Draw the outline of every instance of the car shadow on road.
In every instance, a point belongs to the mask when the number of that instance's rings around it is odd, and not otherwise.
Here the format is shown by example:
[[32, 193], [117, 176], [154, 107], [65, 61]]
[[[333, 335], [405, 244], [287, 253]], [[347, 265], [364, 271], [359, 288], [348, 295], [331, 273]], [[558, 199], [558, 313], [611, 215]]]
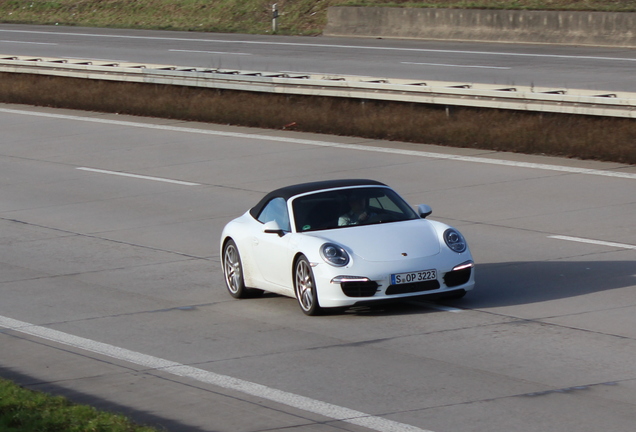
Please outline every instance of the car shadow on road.
[[[432, 304], [443, 305], [460, 308], [473, 309], [521, 305], [580, 296], [592, 293], [628, 287], [636, 286], [636, 261], [578, 261], [574, 262], [556, 261], [530, 261], [477, 264], [475, 271], [476, 287], [463, 298], [456, 300], [431, 300]], [[416, 302], [411, 300], [347, 309], [346, 314], [364, 315], [409, 314], [437, 313], [439, 310], [429, 306], [424, 298], [418, 298]]]
[[527, 304], [579, 296], [592, 293], [628, 287], [636, 285], [636, 261], [533, 261], [529, 262], [509, 262], [477, 265], [475, 274], [477, 285], [464, 299], [452, 303], [469, 308], [497, 307]]

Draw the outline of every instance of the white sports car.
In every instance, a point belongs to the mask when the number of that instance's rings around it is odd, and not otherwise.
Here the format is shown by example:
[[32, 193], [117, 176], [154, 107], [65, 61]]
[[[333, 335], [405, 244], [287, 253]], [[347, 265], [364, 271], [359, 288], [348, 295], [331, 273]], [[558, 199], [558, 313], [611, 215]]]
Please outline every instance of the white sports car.
[[349, 179], [315, 182], [284, 187], [269, 193], [254, 207], [225, 226], [219, 243], [225, 282], [229, 293], [236, 298], [256, 297], [266, 291], [296, 298], [305, 315], [317, 315], [325, 308], [338, 308], [425, 295], [434, 298], [459, 298], [474, 287], [474, 262], [465, 240], [457, 230], [442, 223], [425, 219], [431, 212], [430, 206], [420, 205], [416, 213], [395, 191], [378, 181]]

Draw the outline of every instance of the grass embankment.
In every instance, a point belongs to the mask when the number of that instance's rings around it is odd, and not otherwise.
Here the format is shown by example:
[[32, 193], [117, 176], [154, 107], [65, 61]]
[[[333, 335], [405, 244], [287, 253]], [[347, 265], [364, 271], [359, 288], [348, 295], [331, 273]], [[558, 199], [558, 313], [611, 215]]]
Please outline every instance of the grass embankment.
[[73, 404], [64, 398], [52, 396], [22, 388], [6, 380], [0, 379], [0, 432], [22, 432], [26, 431], [41, 432], [155, 432], [157, 429], [136, 425], [123, 416], [101, 412], [89, 406]]
[[321, 33], [326, 23], [327, 7], [348, 5], [357, 6], [429, 7], [452, 8], [552, 10], [586, 10], [614, 12], [636, 12], [636, 0], [432, 0], [427, 2], [404, 0], [368, 0], [358, 1], [336, 0], [5, 0], [0, 3], [0, 22], [129, 28], [162, 29], [194, 31], [254, 33], [262, 34], [271, 33], [272, 4], [276, 3], [280, 12], [278, 33], [285, 34], [315, 35]]
[[492, 110], [453, 108], [448, 112], [443, 108], [419, 104], [366, 101], [334, 98], [290, 96], [184, 87], [126, 83], [16, 74], [0, 74], [0, 100], [14, 103], [38, 105], [96, 111], [278, 129], [286, 127], [301, 131], [463, 147], [601, 160], [632, 164], [636, 164], [636, 121], [629, 119], [623, 119]]

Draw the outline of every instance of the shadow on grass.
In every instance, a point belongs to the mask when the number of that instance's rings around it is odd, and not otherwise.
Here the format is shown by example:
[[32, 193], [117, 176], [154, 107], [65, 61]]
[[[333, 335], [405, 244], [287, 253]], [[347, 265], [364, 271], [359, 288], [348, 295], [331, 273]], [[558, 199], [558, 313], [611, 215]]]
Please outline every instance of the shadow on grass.
[[199, 432], [203, 432], [203, 429], [185, 424], [174, 420], [163, 418], [149, 412], [137, 410], [128, 406], [122, 405], [114, 401], [101, 398], [93, 394], [89, 394], [80, 392], [63, 387], [62, 385], [51, 382], [45, 382], [41, 380], [17, 371], [14, 369], [0, 366], [0, 377], [9, 380], [22, 387], [32, 390], [56, 396], [63, 396], [72, 403], [91, 406], [101, 411], [123, 415], [132, 421], [139, 425], [152, 427], [160, 431]]

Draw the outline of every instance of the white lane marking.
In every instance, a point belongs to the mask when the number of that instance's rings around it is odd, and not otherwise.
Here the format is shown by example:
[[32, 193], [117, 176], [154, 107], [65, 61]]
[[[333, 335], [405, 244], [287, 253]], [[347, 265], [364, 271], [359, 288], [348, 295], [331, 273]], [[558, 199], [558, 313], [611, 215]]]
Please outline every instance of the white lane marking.
[[250, 56], [253, 55], [249, 53], [233, 52], [210, 51], [198, 50], [189, 50], [175, 49], [171, 49], [168, 51], [173, 52], [198, 53], [217, 54], [233, 55]]
[[0, 327], [91, 352], [151, 369], [187, 378], [265, 399], [298, 409], [381, 432], [432, 432], [414, 426], [390, 420], [332, 404], [247, 381], [193, 367], [111, 345], [80, 337], [6, 317], [0, 315]]
[[0, 40], [1, 43], [9, 43], [24, 44], [43, 45], [59, 45], [56, 43], [50, 43], [36, 42], [22, 41], [4, 40]]
[[601, 241], [597, 240], [574, 237], [565, 236], [557, 235], [548, 236], [548, 238], [556, 239], [575, 242], [597, 245], [604, 246], [626, 249], [632, 250], [636, 250], [636, 245], [632, 245], [612, 242]]
[[177, 132], [194, 133], [216, 136], [279, 142], [344, 149], [402, 155], [437, 159], [505, 166], [510, 167], [536, 169], [576, 174], [592, 175], [627, 179], [636, 180], [636, 173], [631, 173], [590, 169], [534, 163], [492, 159], [480, 157], [466, 156], [411, 150], [367, 146], [356, 144], [345, 144], [322, 141], [243, 133], [224, 132], [202, 129], [152, 124], [88, 117], [83, 117], [67, 115], [0, 108], [0, 112], [23, 115], [27, 115], [59, 119], [97, 123]]
[[[130, 63], [126, 60], [111, 59], [101, 58], [97, 58], [91, 57], [90, 61], [100, 61], [116, 63]], [[87, 60], [89, 60], [84, 57], [66, 56], [63, 57], [66, 59], [70, 59]]]
[[296, 70], [282, 70], [281, 73], [291, 73], [295, 74], [314, 75], [321, 75], [330, 76], [345, 77], [360, 78], [360, 75], [346, 74], [335, 74], [331, 72], [300, 71]]
[[446, 64], [430, 63], [408, 62], [400, 62], [401, 64], [410, 65], [416, 65], [435, 66], [448, 67], [467, 68], [471, 68], [494, 69], [509, 70], [512, 68], [508, 67], [485, 66], [475, 65], [464, 65]]
[[465, 310], [461, 309], [445, 306], [433, 304], [428, 303], [427, 306], [433, 309], [454, 313], [460, 313], [464, 311]]
[[560, 55], [550, 54], [517, 53], [511, 52], [499, 52], [456, 50], [449, 50], [414, 48], [386, 47], [376, 46], [346, 45], [290, 42], [261, 41], [245, 40], [226, 40], [193, 38], [117, 35], [91, 34], [84, 33], [55, 32], [20, 30], [14, 30], [0, 29], [0, 32], [36, 34], [44, 34], [50, 37], [58, 35], [71, 36], [113, 38], [189, 42], [240, 44], [283, 46], [309, 47], [324, 48], [334, 48], [362, 50], [417, 52], [459, 54], [482, 55], [523, 57], [568, 59], [636, 62], [636, 58], [621, 58], [615, 57], [593, 56]]
[[408, 301], [409, 303], [417, 305], [424, 306], [431, 309], [448, 312], [455, 313], [459, 313], [464, 312], [464, 309], [462, 309], [446, 306], [441, 305], [424, 301], [410, 300], [412, 301]]
[[112, 175], [142, 179], [163, 182], [181, 185], [190, 186], [197, 186], [201, 184], [195, 183], [183, 181], [155, 177], [133, 174], [121, 172], [96, 169], [84, 167], [79, 167], [76, 169], [80, 170], [99, 173]]

